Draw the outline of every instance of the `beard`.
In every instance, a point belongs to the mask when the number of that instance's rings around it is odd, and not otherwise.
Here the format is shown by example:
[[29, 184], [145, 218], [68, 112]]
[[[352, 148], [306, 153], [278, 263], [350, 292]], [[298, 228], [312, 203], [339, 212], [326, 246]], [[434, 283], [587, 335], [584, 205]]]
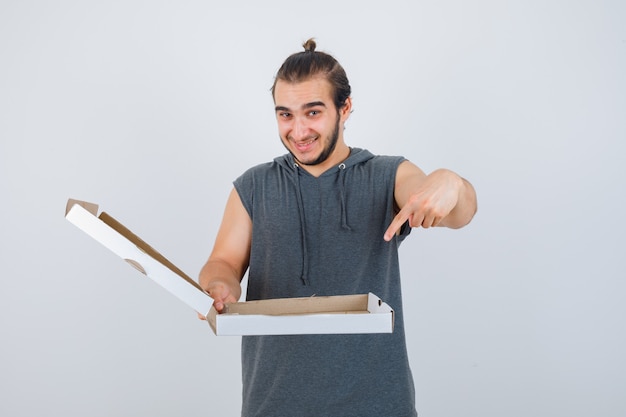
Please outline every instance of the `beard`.
[[334, 129], [332, 133], [319, 156], [314, 160], [310, 162], [304, 162], [299, 160], [296, 156], [287, 146], [284, 141], [281, 140], [281, 142], [293, 157], [295, 161], [302, 165], [311, 166], [318, 165], [326, 161], [335, 149], [336, 145], [338, 141], [339, 133], [339, 122], [340, 118], [338, 113], [337, 118]]

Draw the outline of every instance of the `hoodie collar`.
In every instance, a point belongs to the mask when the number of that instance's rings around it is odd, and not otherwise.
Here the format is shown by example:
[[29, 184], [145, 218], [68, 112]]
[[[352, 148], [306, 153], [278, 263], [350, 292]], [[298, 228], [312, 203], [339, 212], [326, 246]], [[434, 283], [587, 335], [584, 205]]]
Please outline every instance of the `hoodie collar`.
[[[346, 160], [336, 166], [329, 169], [320, 175], [320, 177], [327, 175], [331, 175], [336, 172], [342, 164], [344, 168], [349, 168], [355, 165], [368, 160], [375, 156], [367, 150], [358, 148], [350, 148], [351, 150], [350, 154]], [[291, 172], [297, 172], [296, 167], [300, 167], [291, 154], [287, 153], [274, 159], [275, 162], [286, 168]], [[302, 169], [301, 171], [309, 175], [307, 171]]]

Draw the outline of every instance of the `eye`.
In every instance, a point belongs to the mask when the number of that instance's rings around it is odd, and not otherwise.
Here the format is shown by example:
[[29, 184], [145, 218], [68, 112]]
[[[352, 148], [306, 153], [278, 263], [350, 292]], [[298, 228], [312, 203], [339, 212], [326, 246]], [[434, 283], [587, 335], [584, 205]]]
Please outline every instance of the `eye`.
[[312, 110], [308, 113], [310, 117], [311, 116], [316, 116], [320, 114], [322, 112], [318, 110]]
[[279, 112], [278, 115], [280, 118], [286, 119], [291, 117], [291, 113], [285, 112]]

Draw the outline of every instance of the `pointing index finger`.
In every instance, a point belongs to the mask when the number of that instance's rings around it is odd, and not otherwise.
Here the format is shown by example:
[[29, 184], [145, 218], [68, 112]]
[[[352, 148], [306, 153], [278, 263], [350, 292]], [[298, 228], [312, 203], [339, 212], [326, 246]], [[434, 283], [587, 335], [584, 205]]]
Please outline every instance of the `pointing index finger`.
[[394, 218], [390, 224], [384, 235], [384, 241], [390, 241], [393, 237], [400, 229], [404, 223], [408, 220], [408, 215], [402, 209]]

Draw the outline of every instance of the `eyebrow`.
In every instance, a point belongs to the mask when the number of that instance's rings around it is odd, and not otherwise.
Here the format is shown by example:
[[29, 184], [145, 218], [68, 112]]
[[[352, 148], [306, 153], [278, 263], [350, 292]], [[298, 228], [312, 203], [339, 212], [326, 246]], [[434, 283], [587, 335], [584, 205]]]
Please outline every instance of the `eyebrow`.
[[[301, 106], [302, 109], [308, 109], [314, 107], [321, 106], [325, 108], [327, 107], [325, 103], [321, 101], [315, 101], [313, 102], [307, 103]], [[290, 109], [284, 106], [276, 106], [275, 109], [276, 112], [283, 111], [291, 111]]]

